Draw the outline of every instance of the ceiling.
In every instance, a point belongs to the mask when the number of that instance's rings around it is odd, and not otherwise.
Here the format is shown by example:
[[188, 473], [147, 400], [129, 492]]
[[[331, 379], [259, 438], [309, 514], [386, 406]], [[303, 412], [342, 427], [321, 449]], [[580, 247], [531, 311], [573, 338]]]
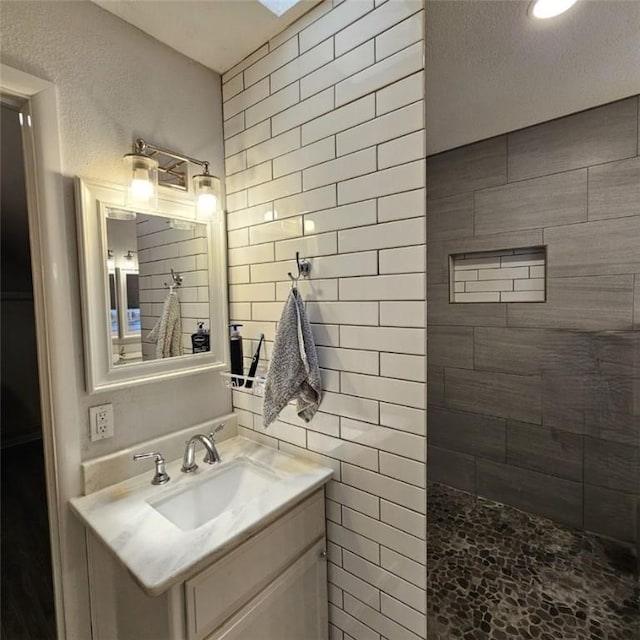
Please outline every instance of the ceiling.
[[[527, 16], [528, 0], [426, 0], [426, 84], [427, 152], [431, 154], [640, 93], [640, 0], [581, 0], [566, 13], [551, 20], [535, 20]], [[181, 53], [220, 73], [226, 71], [317, 4], [321, 0], [301, 0], [279, 18], [256, 0], [92, 0], [97, 4]]]
[[92, 0], [98, 5], [183, 54], [220, 73], [226, 71], [317, 4], [320, 0], [301, 0], [279, 18], [256, 0]]
[[427, 151], [431, 154], [640, 93], [640, 2], [636, 0], [581, 0], [566, 13], [551, 20], [536, 20], [527, 16], [528, 0], [426, 0], [426, 99]]

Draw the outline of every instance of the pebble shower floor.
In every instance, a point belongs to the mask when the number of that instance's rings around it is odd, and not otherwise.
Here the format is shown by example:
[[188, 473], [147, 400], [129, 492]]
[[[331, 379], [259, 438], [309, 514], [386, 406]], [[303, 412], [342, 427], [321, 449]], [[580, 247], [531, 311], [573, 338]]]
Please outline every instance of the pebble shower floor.
[[640, 610], [635, 558], [629, 550], [584, 533], [569, 529], [544, 518], [536, 516], [437, 484], [430, 484], [428, 492], [428, 640], [509, 640], [513, 638], [545, 640], [640, 640]]

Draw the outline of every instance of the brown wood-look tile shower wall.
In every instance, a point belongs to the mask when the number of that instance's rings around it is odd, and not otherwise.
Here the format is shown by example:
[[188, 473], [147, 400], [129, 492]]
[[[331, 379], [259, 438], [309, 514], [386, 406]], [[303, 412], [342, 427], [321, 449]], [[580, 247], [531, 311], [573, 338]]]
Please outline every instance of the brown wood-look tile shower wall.
[[[429, 478], [629, 543], [637, 538], [637, 513], [640, 490], [640, 210], [639, 97], [633, 97], [430, 157], [427, 162]], [[547, 245], [547, 302], [450, 305], [447, 270], [449, 254]]]

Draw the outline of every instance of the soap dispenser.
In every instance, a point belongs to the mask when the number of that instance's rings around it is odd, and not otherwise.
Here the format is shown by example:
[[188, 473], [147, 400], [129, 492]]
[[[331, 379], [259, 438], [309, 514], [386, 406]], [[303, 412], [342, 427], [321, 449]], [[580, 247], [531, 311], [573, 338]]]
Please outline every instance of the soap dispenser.
[[191, 335], [192, 347], [193, 354], [211, 351], [210, 350], [210, 337], [209, 330], [204, 328], [204, 322], [197, 322], [198, 327], [197, 332]]
[[244, 372], [243, 361], [243, 354], [242, 337], [238, 328], [244, 325], [237, 323], [230, 324], [231, 329], [230, 342], [230, 352], [231, 364], [232, 382], [233, 386], [243, 386], [245, 380], [241, 377], [234, 377], [237, 376], [243, 376]]

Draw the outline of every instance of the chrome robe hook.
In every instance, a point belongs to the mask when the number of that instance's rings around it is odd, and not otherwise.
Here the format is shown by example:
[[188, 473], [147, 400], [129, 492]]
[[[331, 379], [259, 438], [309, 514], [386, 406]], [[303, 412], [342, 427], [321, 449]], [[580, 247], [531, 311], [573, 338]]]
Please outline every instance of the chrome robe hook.
[[170, 288], [171, 291], [173, 291], [173, 288], [177, 286], [181, 286], [183, 281], [183, 276], [179, 273], [175, 272], [173, 268], [171, 268], [171, 273], [172, 283], [170, 284], [164, 283], [165, 286]]
[[292, 272], [288, 272], [288, 275], [292, 282], [292, 287], [296, 287], [298, 280], [302, 277], [306, 277], [309, 275], [311, 268], [311, 264], [308, 260], [304, 259], [300, 259], [299, 252], [296, 252], [297, 276], [293, 276]]

